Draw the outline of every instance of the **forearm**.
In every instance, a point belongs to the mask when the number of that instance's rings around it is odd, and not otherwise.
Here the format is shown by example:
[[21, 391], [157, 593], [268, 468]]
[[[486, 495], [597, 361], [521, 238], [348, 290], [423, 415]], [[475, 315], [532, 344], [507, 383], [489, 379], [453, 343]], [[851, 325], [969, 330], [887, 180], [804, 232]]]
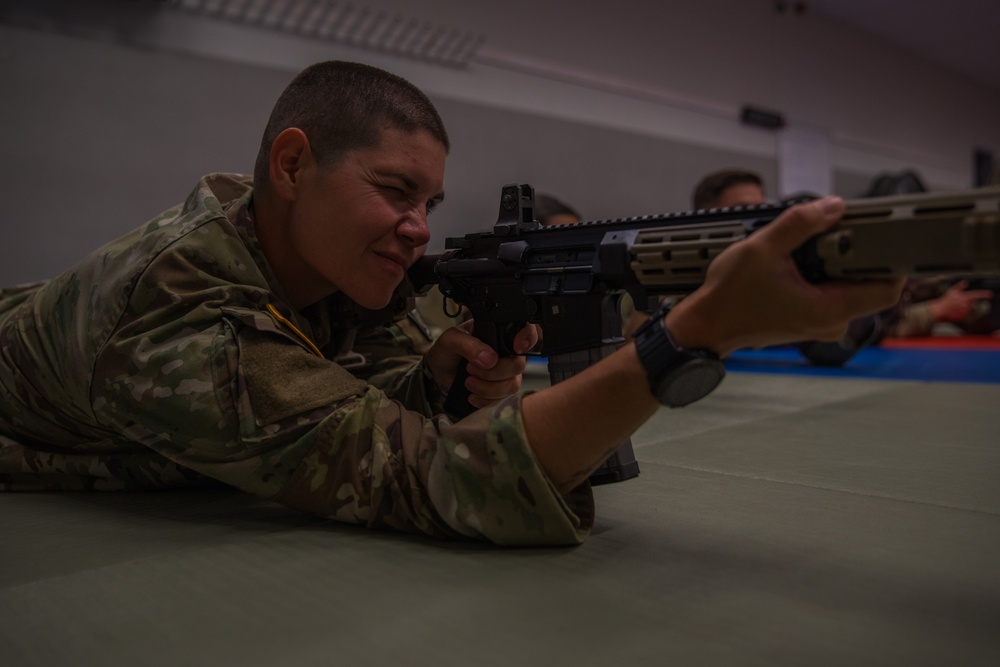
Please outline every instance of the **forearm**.
[[612, 355], [582, 372], [548, 389], [526, 396], [523, 400], [522, 417], [528, 440], [542, 467], [559, 490], [566, 493], [580, 484], [656, 411], [659, 405], [653, 397], [633, 344], [629, 343]]

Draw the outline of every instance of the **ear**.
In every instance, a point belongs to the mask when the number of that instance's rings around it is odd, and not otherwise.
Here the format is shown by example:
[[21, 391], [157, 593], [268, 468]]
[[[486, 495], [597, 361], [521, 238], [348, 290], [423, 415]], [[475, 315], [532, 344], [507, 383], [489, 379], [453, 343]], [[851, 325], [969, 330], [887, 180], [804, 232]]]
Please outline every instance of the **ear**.
[[309, 168], [313, 161], [308, 137], [301, 129], [292, 127], [283, 130], [276, 138], [272, 144], [269, 158], [269, 168], [270, 186], [279, 198], [290, 201], [297, 199], [305, 171]]

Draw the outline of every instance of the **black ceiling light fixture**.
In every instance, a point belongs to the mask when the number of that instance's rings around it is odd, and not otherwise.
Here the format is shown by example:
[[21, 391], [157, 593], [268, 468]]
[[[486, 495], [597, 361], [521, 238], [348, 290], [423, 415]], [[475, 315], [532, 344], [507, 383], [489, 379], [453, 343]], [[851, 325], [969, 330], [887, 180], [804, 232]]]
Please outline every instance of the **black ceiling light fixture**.
[[783, 115], [779, 112], [750, 105], [744, 105], [741, 110], [740, 120], [745, 124], [751, 125], [762, 128], [776, 130], [785, 127], [786, 123]]

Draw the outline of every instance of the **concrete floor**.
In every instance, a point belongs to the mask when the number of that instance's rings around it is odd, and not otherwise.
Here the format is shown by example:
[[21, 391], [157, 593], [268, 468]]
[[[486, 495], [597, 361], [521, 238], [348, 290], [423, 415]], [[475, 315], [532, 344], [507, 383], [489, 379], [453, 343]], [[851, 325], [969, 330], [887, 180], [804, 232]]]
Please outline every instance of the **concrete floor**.
[[26, 665], [561, 665], [1000, 665], [1000, 385], [868, 380], [733, 373], [710, 399], [680, 410], [662, 410], [633, 439], [642, 474], [635, 480], [595, 488], [599, 519], [590, 540], [578, 548], [506, 550], [479, 544], [439, 542], [322, 521], [224, 489], [142, 494], [36, 494], [0, 495], [0, 660], [7, 667]]

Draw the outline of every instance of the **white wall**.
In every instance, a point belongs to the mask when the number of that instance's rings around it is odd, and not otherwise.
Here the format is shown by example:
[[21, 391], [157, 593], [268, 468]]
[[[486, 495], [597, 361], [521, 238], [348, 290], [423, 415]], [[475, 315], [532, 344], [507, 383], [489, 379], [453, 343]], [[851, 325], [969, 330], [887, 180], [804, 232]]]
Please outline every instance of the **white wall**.
[[[485, 33], [484, 60], [498, 66], [523, 65], [522, 70], [549, 72], [659, 101], [667, 115], [680, 108], [697, 112], [707, 124], [709, 119], [732, 120], [738, 107], [750, 103], [781, 110], [791, 122], [829, 132], [835, 148], [834, 163], [838, 168], [863, 170], [916, 165], [941, 187], [969, 186], [973, 147], [1000, 147], [1000, 92], [880, 43], [868, 35], [812, 15], [776, 14], [772, 0], [697, 0], [666, 2], [643, 0], [577, 0], [570, 4], [524, 0], [473, 4], [460, 0], [380, 0], [380, 4], [406, 14], [421, 6], [423, 16]], [[673, 116], [663, 129], [677, 139], [689, 128], [688, 140], [698, 143], [722, 141], [752, 152], [764, 147], [750, 135], [725, 130], [725, 122], [711, 128], [723, 136], [714, 136], [694, 121], [680, 122]], [[623, 114], [603, 110], [609, 123]]]
[[[853, 197], [877, 171], [915, 167], [936, 190], [971, 186], [971, 153], [976, 147], [1000, 151], [1000, 93], [811, 16], [775, 15], [766, 0], [705, 0], [665, 3], [622, 0], [613, 4], [577, 0], [566, 14], [562, 3], [373, 0], [368, 6], [483, 33], [487, 40], [470, 68], [457, 70], [203, 18], [138, 3], [91, 3], [67, 26], [67, 2], [0, 2], [0, 144], [0, 197], [5, 204], [0, 222], [0, 285], [45, 278], [185, 196], [199, 174], [215, 170], [249, 171], [270, 105], [296, 70], [320, 59], [360, 59], [402, 74], [427, 90], [439, 105], [454, 140], [447, 175], [448, 202], [435, 217], [435, 240], [491, 225], [501, 184], [525, 181], [570, 200], [588, 219], [686, 209], [691, 186], [707, 170], [736, 164], [761, 171], [777, 196], [778, 146], [775, 133], [739, 124], [738, 108], [747, 102], [783, 111], [791, 124], [829, 137], [834, 192]], [[52, 9], [53, 22], [39, 19], [39, 7]]]

